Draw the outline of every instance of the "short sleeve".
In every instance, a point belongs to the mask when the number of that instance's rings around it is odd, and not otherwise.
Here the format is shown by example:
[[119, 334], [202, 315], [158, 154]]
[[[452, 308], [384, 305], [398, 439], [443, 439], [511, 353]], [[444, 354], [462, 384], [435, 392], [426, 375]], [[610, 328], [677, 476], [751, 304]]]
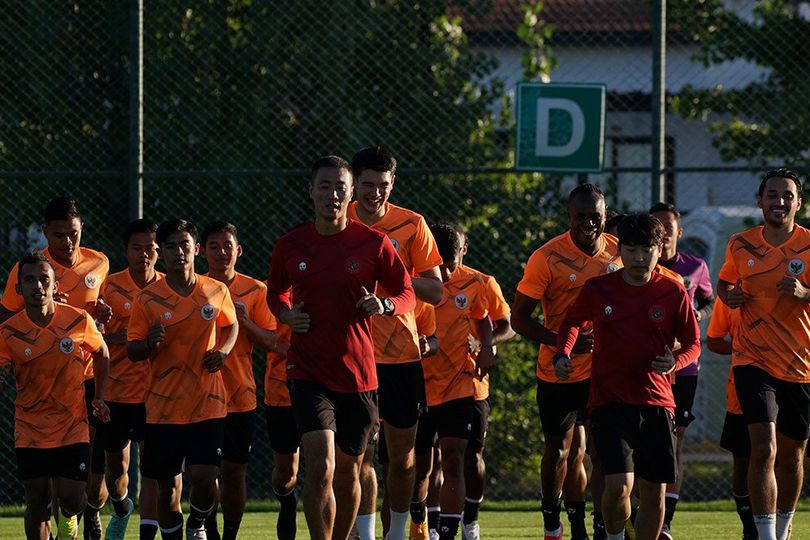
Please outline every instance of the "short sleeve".
[[103, 343], [103, 336], [96, 326], [95, 321], [91, 318], [89, 314], [85, 313], [85, 326], [84, 330], [83, 343], [82, 347], [89, 353], [95, 353], [100, 349]]
[[267, 330], [275, 331], [277, 327], [277, 321], [270, 311], [267, 301], [267, 286], [262, 282], [260, 287], [252, 296], [253, 301], [252, 312], [252, 316], [253, 322], [261, 328]]
[[436, 333], [437, 329], [435, 310], [433, 306], [425, 302], [417, 301], [417, 306], [415, 310], [416, 325], [418, 333], [423, 335], [430, 336]]
[[719, 273], [719, 279], [729, 283], [736, 283], [736, 282], [740, 276], [739, 272], [737, 268], [732, 249], [733, 244], [735, 241], [736, 237], [732, 237], [729, 241], [726, 250], [724, 263]]
[[141, 297], [141, 293], [135, 298], [131, 312], [130, 320], [127, 329], [127, 341], [138, 341], [147, 339], [150, 323], [147, 314], [142, 304]]
[[21, 311], [23, 308], [23, 300], [20, 294], [17, 292], [16, 287], [18, 280], [18, 264], [15, 264], [9, 274], [0, 304], [7, 310], [15, 313]]
[[224, 285], [222, 285], [224, 292], [223, 298], [218, 315], [216, 319], [216, 325], [219, 327], [226, 327], [235, 324], [237, 320], [236, 316], [235, 307], [230, 293]]
[[530, 257], [525, 268], [523, 277], [517, 287], [518, 292], [539, 301], [544, 297], [547, 288], [551, 280], [551, 275], [546, 256], [544, 252], [538, 249]]
[[487, 276], [485, 281], [489, 315], [492, 320], [495, 321], [506, 318], [510, 313], [510, 308], [503, 295], [502, 290], [495, 278], [491, 276]]
[[704, 299], [713, 298], [714, 294], [708, 267], [705, 261], [701, 259], [700, 262], [701, 267], [700, 278], [697, 285], [697, 289], [698, 297]]
[[485, 284], [482, 281], [480, 290], [478, 294], [477, 293], [471, 306], [470, 315], [473, 319], [478, 319], [478, 320], [486, 318], [489, 314], [489, 305], [487, 299]]
[[419, 274], [442, 264], [442, 260], [433, 236], [423, 217], [419, 215], [418, 222], [411, 246], [411, 253], [410, 254], [414, 272]]
[[711, 315], [706, 335], [711, 338], [722, 338], [731, 333], [731, 318], [730, 309], [723, 302], [716, 302]]

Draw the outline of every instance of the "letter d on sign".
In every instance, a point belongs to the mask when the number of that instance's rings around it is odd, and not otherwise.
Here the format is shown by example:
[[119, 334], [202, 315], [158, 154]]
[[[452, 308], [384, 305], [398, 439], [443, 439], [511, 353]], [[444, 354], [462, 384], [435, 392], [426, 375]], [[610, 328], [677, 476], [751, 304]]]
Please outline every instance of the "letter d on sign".
[[[536, 146], [535, 151], [538, 156], [551, 157], [564, 157], [575, 153], [583, 143], [585, 132], [585, 121], [583, 111], [575, 101], [561, 98], [541, 98], [537, 100]], [[564, 144], [551, 144], [550, 137], [552, 130], [550, 111], [554, 109], [566, 112], [570, 118], [571, 124], [569, 140]]]

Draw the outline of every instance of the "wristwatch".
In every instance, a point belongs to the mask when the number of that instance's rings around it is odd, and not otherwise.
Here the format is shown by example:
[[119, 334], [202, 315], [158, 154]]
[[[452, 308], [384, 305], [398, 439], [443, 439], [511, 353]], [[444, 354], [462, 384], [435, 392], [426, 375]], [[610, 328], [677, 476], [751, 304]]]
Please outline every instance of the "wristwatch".
[[383, 315], [388, 316], [392, 316], [395, 311], [395, 306], [392, 300], [386, 296], [381, 299], [383, 306]]

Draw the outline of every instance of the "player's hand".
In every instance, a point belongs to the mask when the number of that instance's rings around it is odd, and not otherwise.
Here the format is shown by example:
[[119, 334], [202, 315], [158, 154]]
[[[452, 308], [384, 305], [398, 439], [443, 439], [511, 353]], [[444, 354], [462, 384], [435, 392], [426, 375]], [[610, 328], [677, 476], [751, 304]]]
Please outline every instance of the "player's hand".
[[423, 334], [419, 334], [418, 339], [420, 354], [421, 357], [425, 357], [430, 351], [430, 347], [427, 336]]
[[593, 333], [586, 333], [580, 332], [574, 345], [572, 349], [572, 353], [577, 354], [588, 354], [592, 352], [594, 343], [594, 337]]
[[105, 342], [109, 345], [125, 345], [127, 341], [127, 328], [125, 327], [116, 332], [104, 334]]
[[562, 354], [556, 354], [552, 360], [556, 375], [559, 380], [567, 380], [574, 371], [571, 359], [568, 355]]
[[384, 312], [384, 307], [381, 300], [375, 295], [369, 292], [365, 286], [361, 286], [361, 296], [356, 305], [368, 318], [374, 315], [382, 315]]
[[222, 369], [227, 355], [221, 351], [216, 349], [212, 349], [207, 351], [206, 355], [203, 359], [204, 366], [210, 373], [214, 373]]
[[777, 288], [780, 293], [784, 295], [793, 297], [800, 300], [807, 300], [810, 295], [810, 292], [807, 287], [803, 286], [801, 282], [795, 277], [786, 277], [777, 283]]
[[310, 324], [310, 317], [308, 313], [303, 312], [304, 302], [299, 302], [291, 309], [282, 308], [279, 314], [279, 318], [281, 322], [291, 327], [292, 331], [298, 333], [305, 333], [309, 330]]
[[702, 319], [702, 315], [700, 310], [692, 308], [697, 322], [700, 322]]
[[727, 291], [726, 300], [726, 305], [732, 309], [737, 309], [741, 307], [745, 304], [747, 295], [743, 292], [742, 278], [738, 278], [735, 286]]
[[669, 346], [665, 346], [665, 351], [663, 356], [656, 356], [656, 359], [652, 363], [652, 371], [658, 374], [666, 375], [672, 372], [675, 368], [676, 360]]
[[105, 325], [111, 321], [113, 314], [112, 308], [105, 302], [103, 298], [99, 298], [95, 304], [95, 309], [96, 319], [100, 324]]
[[55, 291], [53, 294], [53, 298], [55, 302], [66, 304], [68, 303], [69, 293], [65, 292]]
[[496, 366], [496, 357], [492, 347], [482, 347], [476, 358], [476, 372], [480, 379], [482, 379], [493, 371]]
[[276, 353], [280, 353], [286, 355], [290, 348], [290, 344], [289, 342], [277, 341], [274, 349]]
[[161, 346], [165, 338], [165, 328], [162, 322], [162, 318], [158, 317], [153, 325], [149, 329], [147, 337], [147, 345], [150, 350], [155, 350]]
[[476, 355], [480, 353], [482, 346], [481, 342], [474, 336], [472, 334], [468, 334], [467, 338], [468, 346], [468, 352], [473, 355]]
[[249, 321], [249, 319], [246, 305], [242, 302], [236, 301], [238, 302], [234, 302], [235, 309], [237, 320], [240, 325], [244, 325], [245, 321]]
[[110, 411], [106, 403], [102, 400], [98, 399], [94, 399], [92, 402], [93, 413], [101, 422], [106, 423], [110, 421]]

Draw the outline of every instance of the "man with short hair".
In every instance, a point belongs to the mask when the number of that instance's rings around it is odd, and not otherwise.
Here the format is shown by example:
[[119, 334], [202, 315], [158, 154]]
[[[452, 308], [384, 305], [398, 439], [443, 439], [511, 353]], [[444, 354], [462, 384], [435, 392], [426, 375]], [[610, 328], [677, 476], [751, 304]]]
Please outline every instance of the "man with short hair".
[[[374, 346], [371, 336], [373, 315], [393, 317], [413, 311], [415, 297], [409, 274], [390, 241], [381, 233], [347, 217], [347, 210], [353, 187], [352, 167], [338, 156], [327, 156], [316, 161], [311, 170], [309, 193], [314, 205], [315, 221], [295, 229], [278, 240], [273, 253], [268, 278], [268, 303], [280, 322], [289, 325], [293, 331], [286, 365], [294, 416], [301, 433], [307, 472], [304, 489], [304, 507], [311, 539], [347, 539], [356, 516], [360, 498], [359, 470], [371, 433], [378, 428], [377, 392], [377, 371], [373, 362]], [[376, 296], [378, 283], [388, 296]]]
[[810, 284], [806, 270], [810, 257], [810, 231], [796, 224], [795, 219], [801, 204], [802, 183], [797, 173], [782, 168], [765, 173], [758, 189], [757, 203], [763, 214], [764, 224], [732, 236], [727, 247], [725, 262], [719, 274], [718, 296], [730, 309], [739, 310], [739, 332], [735, 335], [732, 362], [736, 388], [751, 440], [751, 454], [748, 472], [748, 486], [755, 521], [760, 540], [784, 540], [788, 535], [803, 481], [803, 464], [810, 427], [810, 330]]
[[91, 404], [93, 414], [103, 422], [109, 421], [109, 410], [103, 400], [108, 371], [109, 353], [101, 335], [91, 317], [83, 310], [54, 302], [54, 294], [58, 286], [53, 268], [49, 260], [42, 253], [26, 253], [16, 265], [16, 293], [23, 300], [23, 310], [6, 320], [0, 327], [0, 367], [4, 378], [9, 365], [15, 376], [17, 393], [15, 401], [15, 448], [20, 478], [24, 485], [26, 498], [25, 537], [29, 539], [46, 540], [50, 537], [50, 513], [49, 509], [51, 482], [60, 502], [60, 512], [64, 518], [58, 537], [75, 540], [78, 535], [77, 515], [83, 511], [87, 501], [85, 490], [90, 457], [88, 420], [83, 396], [86, 364], [91, 356], [95, 364], [95, 392]]
[[186, 525], [186, 539], [206, 540], [204, 521], [216, 506], [217, 481], [224, 442], [224, 427], [227, 410], [225, 386], [221, 374], [222, 366], [236, 343], [239, 329], [236, 313], [228, 288], [222, 282], [194, 273], [194, 259], [199, 250], [196, 227], [188, 221], [177, 219], [163, 222], [157, 229], [156, 238], [166, 271], [166, 278], [147, 285], [135, 298], [127, 334], [127, 350], [130, 360], [135, 362], [150, 361], [150, 387], [146, 399], [147, 417], [144, 438], [143, 475], [158, 482], [158, 517], [163, 540], [177, 540], [183, 537], [183, 515], [171, 506], [176, 490], [175, 477], [185, 469], [190, 479], [190, 513]]

